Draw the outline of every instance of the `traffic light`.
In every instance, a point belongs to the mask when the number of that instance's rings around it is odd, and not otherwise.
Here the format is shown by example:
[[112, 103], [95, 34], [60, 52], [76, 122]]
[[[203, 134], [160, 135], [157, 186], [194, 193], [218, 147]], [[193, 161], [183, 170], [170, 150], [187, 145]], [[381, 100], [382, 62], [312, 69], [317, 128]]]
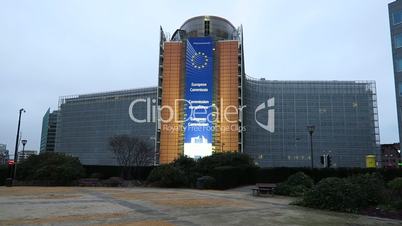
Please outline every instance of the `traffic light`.
[[320, 160], [321, 164], [325, 166], [324, 162], [325, 164], [325, 155], [321, 155], [320, 158]]
[[330, 168], [332, 164], [331, 162], [332, 158], [330, 155], [327, 155], [327, 168]]

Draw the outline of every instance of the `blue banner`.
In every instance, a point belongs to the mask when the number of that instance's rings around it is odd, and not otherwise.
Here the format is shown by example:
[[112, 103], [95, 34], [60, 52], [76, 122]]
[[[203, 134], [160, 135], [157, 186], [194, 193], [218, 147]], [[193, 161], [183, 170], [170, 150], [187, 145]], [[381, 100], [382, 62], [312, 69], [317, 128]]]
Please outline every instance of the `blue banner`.
[[213, 40], [209, 37], [201, 37], [197, 38], [190, 38], [187, 40], [186, 53], [186, 65], [185, 88], [185, 113], [186, 119], [184, 127], [184, 154], [190, 157], [197, 158], [203, 157], [212, 154], [212, 136], [213, 130], [212, 112], [213, 90], [213, 47], [214, 49]]

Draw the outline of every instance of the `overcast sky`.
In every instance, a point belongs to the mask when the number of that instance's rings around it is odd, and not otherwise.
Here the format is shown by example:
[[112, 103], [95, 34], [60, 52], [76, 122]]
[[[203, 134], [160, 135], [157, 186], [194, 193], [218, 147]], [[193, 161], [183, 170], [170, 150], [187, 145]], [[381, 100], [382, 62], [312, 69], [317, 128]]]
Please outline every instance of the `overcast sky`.
[[6, 143], [10, 152], [14, 150], [18, 111], [23, 106], [27, 111], [23, 116], [21, 129], [23, 138], [29, 140], [26, 149], [39, 150], [42, 118], [48, 108], [57, 109], [58, 96], [155, 86], [157, 82], [159, 29], [160, 24], [165, 31], [171, 34], [188, 18], [200, 15], [214, 15], [226, 18], [236, 26], [243, 25], [244, 31], [246, 72], [253, 77], [277, 80], [375, 80], [377, 85], [381, 143], [398, 142], [396, 109], [387, 5], [391, 0], [321, 0], [285, 1], [281, 0], [243, 1], [218, 1], [214, 0], [192, 1], [122, 1], [118, 0], [108, 1], [71, 1], [38, 1], [0, 0], [0, 143]]

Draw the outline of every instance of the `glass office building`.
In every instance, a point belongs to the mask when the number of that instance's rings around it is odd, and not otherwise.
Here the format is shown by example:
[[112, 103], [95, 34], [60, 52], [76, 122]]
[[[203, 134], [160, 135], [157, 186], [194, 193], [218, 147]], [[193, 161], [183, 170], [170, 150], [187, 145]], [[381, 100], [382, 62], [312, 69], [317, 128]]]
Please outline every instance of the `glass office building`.
[[55, 147], [56, 132], [57, 120], [57, 115], [58, 111], [56, 111], [50, 112], [50, 108], [49, 108], [43, 117], [42, 124], [41, 141], [40, 148], [40, 152], [53, 152]]
[[389, 16], [391, 37], [393, 62], [394, 68], [394, 77], [395, 85], [396, 101], [398, 120], [399, 138], [402, 142], [402, 1], [398, 0], [389, 4]]
[[245, 94], [244, 123], [246, 127], [244, 139], [245, 152], [252, 156], [260, 166], [277, 167], [307, 167], [311, 165], [310, 135], [306, 126], [315, 125], [313, 136], [313, 157], [315, 167], [322, 167], [320, 160], [320, 155], [329, 154], [332, 158], [333, 167], [365, 167], [365, 155], [375, 155], [379, 157], [379, 138], [375, 83], [371, 81], [270, 81], [247, 78], [245, 84]]
[[6, 165], [8, 160], [9, 160], [9, 151], [7, 150], [7, 146], [4, 144], [0, 144], [0, 165]]
[[[83, 165], [116, 165], [117, 163], [109, 145], [109, 139], [114, 136], [119, 135], [128, 135], [137, 137], [147, 142], [154, 151], [155, 119], [152, 118], [153, 110], [155, 110], [156, 88], [145, 88], [140, 89], [72, 96], [61, 97], [59, 101], [59, 110], [57, 124], [56, 143], [55, 150], [78, 157]], [[132, 119], [137, 119], [145, 123], [136, 122]]]
[[[380, 158], [377, 104], [375, 83], [371, 81], [274, 81], [254, 79], [246, 75], [244, 65], [244, 55], [242, 27], [236, 28], [226, 19], [212, 16], [201, 16], [187, 20], [170, 38], [161, 28], [160, 35], [158, 87], [151, 88], [64, 97], [60, 98], [58, 113], [55, 151], [67, 153], [79, 157], [83, 165], [117, 165], [108, 143], [110, 138], [116, 135], [128, 135], [138, 137], [152, 144], [155, 164], [169, 163], [183, 154], [195, 158], [201, 157], [216, 152], [242, 152], [251, 155], [260, 167], [309, 167], [311, 163], [311, 152], [310, 139], [307, 126], [315, 126], [313, 137], [313, 158], [315, 167], [322, 167], [319, 160], [321, 155], [330, 154], [334, 167], [365, 167], [365, 159], [367, 155], [376, 155]], [[193, 110], [204, 110], [203, 114], [193, 115]], [[230, 114], [223, 113], [229, 108]]]

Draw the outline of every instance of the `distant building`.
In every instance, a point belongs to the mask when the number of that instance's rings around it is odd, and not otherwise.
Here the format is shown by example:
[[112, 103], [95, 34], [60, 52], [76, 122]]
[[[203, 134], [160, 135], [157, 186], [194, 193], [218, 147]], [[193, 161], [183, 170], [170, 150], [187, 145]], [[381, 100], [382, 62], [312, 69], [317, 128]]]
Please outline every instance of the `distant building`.
[[402, 1], [398, 0], [393, 2], [389, 4], [389, 16], [391, 36], [392, 47], [392, 51], [394, 70], [394, 78], [395, 86], [396, 100], [398, 120], [399, 138], [401, 143], [402, 137]]
[[41, 140], [40, 148], [40, 152], [53, 152], [55, 148], [56, 131], [57, 123], [57, 117], [58, 111], [56, 111], [50, 112], [50, 108], [49, 108], [43, 117], [42, 125]]
[[5, 165], [9, 159], [9, 151], [7, 149], [5, 144], [0, 144], [0, 165]]
[[[149, 88], [92, 94], [61, 97], [59, 103], [55, 151], [65, 153], [79, 158], [82, 164], [87, 165], [116, 165], [117, 162], [111, 150], [109, 143], [110, 138], [117, 135], [127, 135], [136, 137], [148, 143], [152, 150], [154, 150], [154, 140], [152, 139], [155, 135], [155, 120], [150, 117], [156, 113], [155, 104], [151, 104], [156, 100], [156, 87]], [[144, 123], [134, 122], [132, 118], [142, 119], [151, 119]], [[137, 103], [133, 106], [134, 100], [142, 100]]]
[[397, 165], [401, 162], [400, 143], [395, 143], [393, 144], [383, 144], [381, 145], [382, 165], [385, 168], [399, 168], [399, 165]]
[[38, 151], [34, 150], [26, 150], [22, 151], [22, 150], [18, 152], [18, 160], [20, 161], [26, 159], [30, 156], [33, 155], [37, 155], [38, 153]]

